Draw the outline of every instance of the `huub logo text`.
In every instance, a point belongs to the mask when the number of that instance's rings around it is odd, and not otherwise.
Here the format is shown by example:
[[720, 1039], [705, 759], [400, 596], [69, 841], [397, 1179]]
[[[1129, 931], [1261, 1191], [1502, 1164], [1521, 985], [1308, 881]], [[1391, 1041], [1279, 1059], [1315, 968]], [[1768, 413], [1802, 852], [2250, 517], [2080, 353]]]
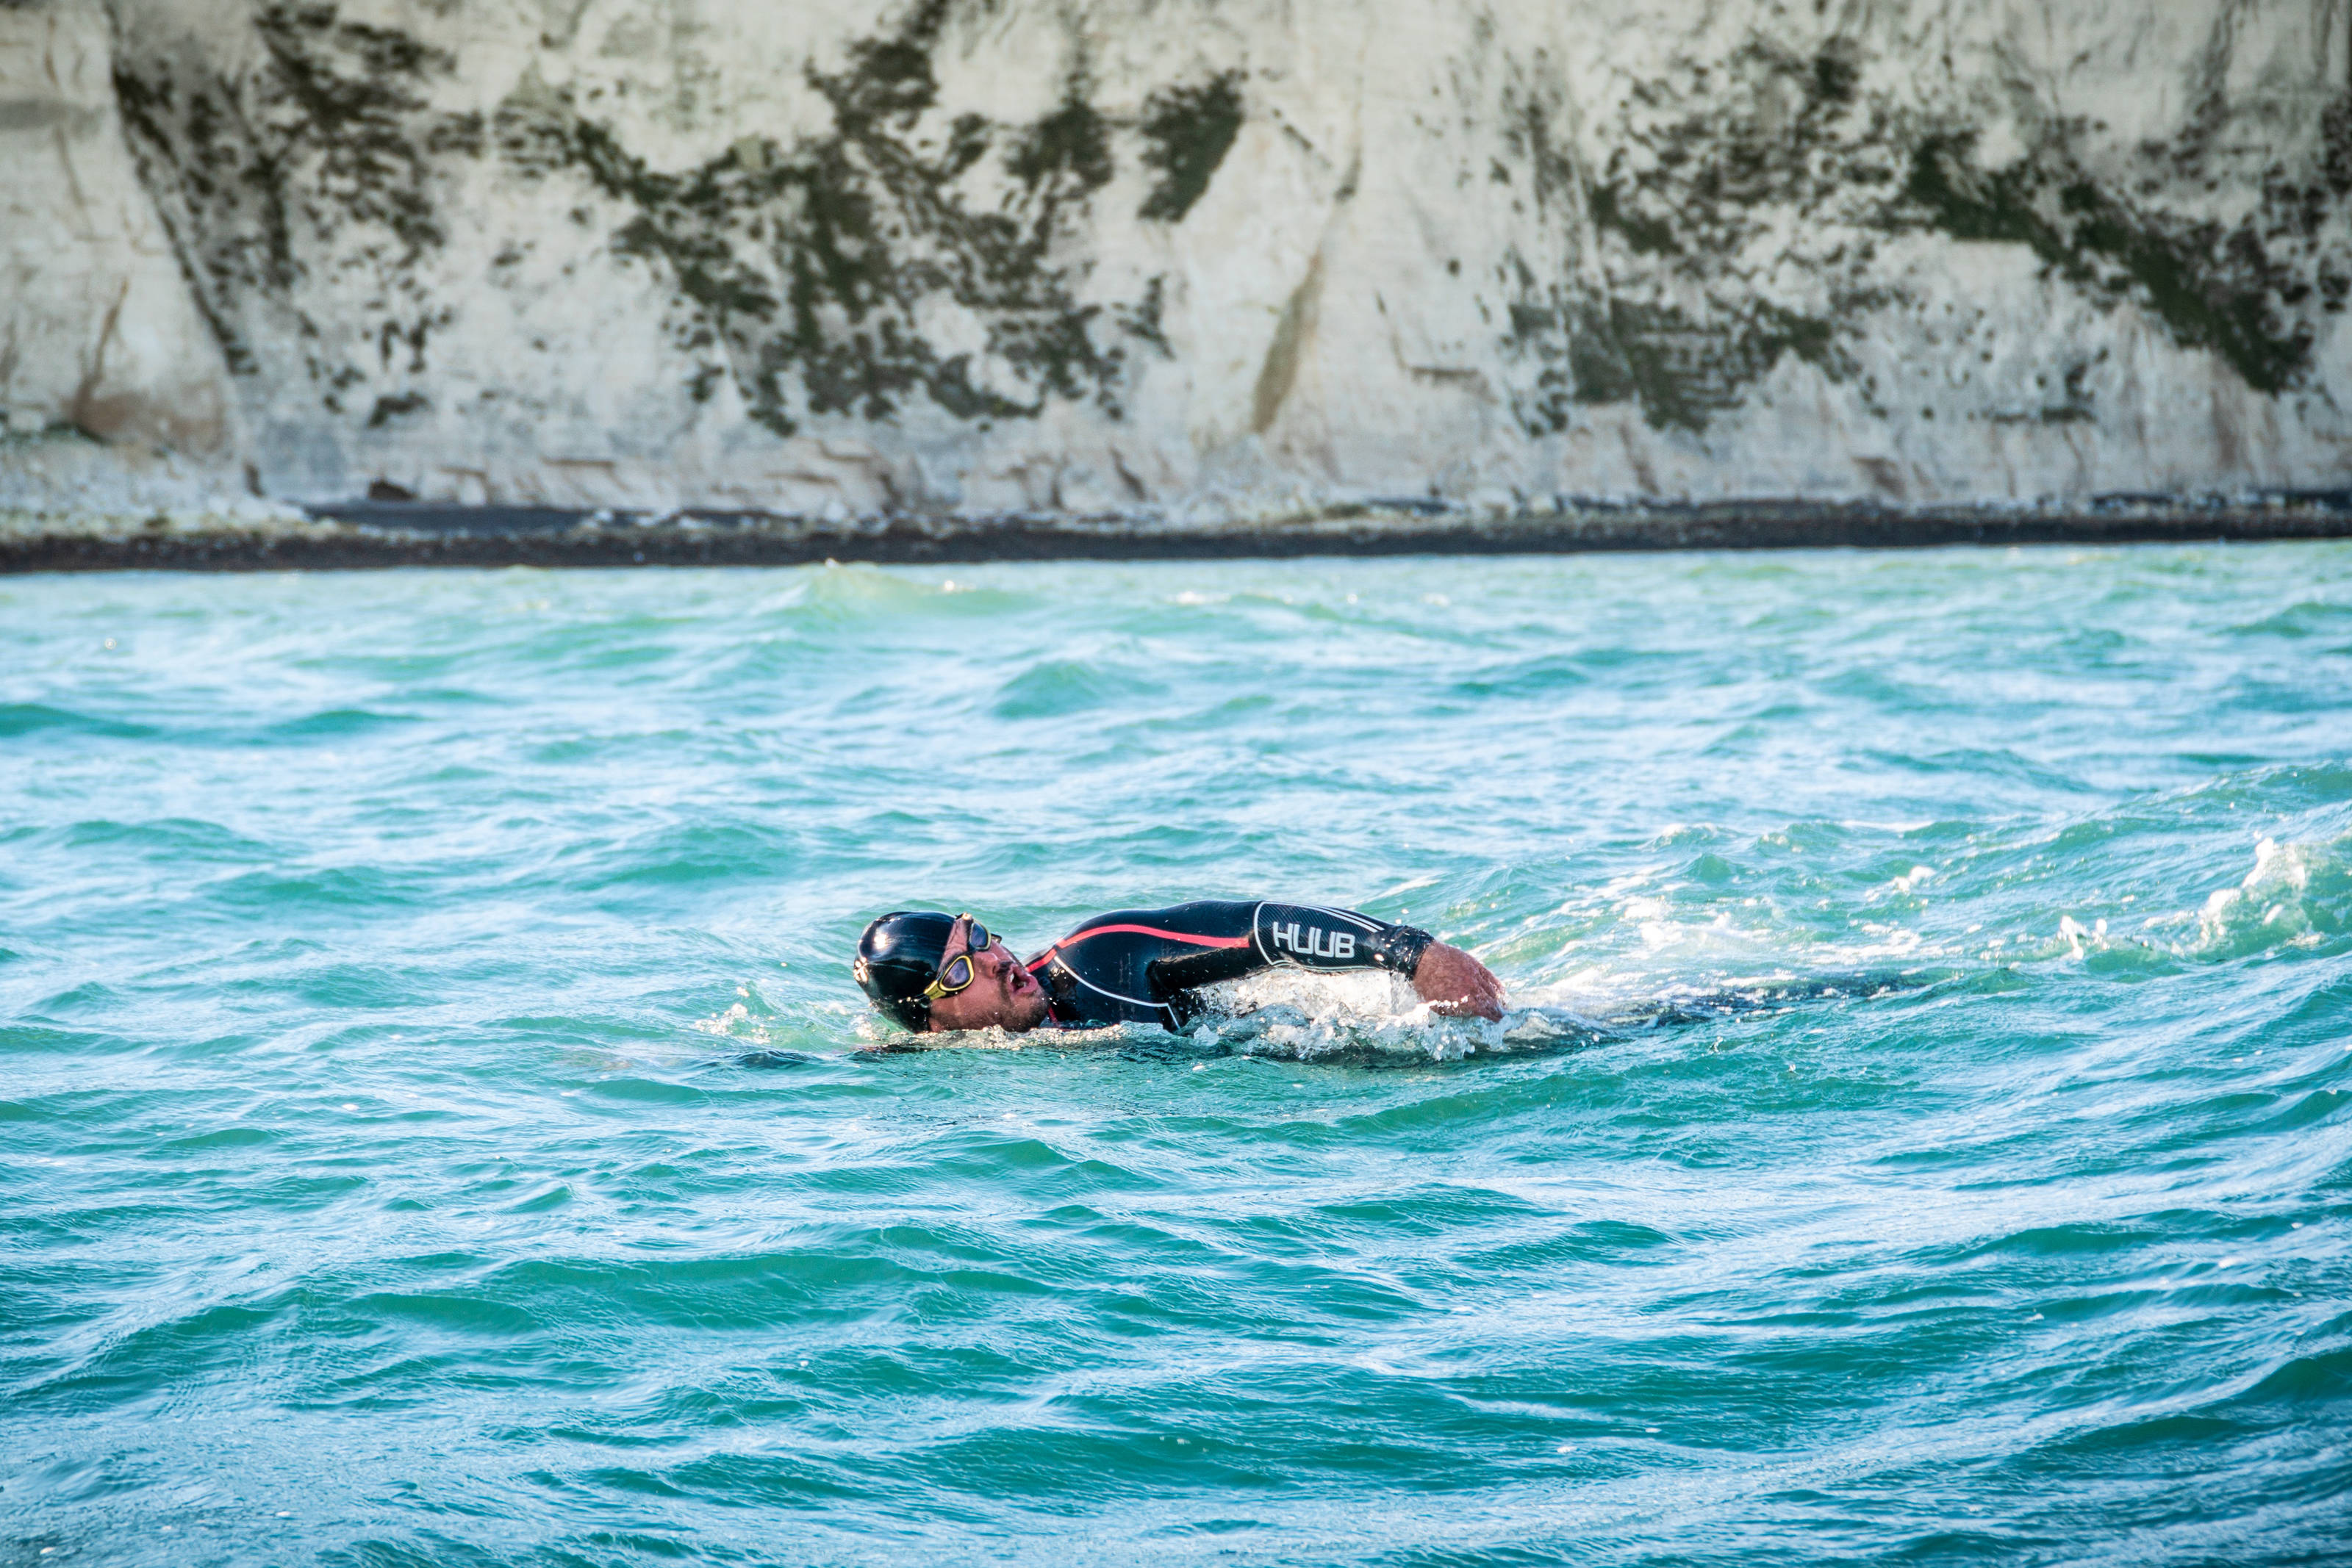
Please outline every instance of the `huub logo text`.
[[1335, 933], [1306, 926], [1303, 936], [1301, 924], [1295, 923], [1272, 923], [1269, 927], [1272, 948], [1299, 955], [1349, 960], [1355, 956], [1356, 944], [1354, 934], [1343, 931]]

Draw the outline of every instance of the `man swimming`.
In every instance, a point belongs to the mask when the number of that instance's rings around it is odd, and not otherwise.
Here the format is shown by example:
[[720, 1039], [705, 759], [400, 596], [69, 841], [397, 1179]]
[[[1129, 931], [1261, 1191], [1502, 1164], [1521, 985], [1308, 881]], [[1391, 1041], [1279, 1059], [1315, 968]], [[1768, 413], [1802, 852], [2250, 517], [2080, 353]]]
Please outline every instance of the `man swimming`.
[[1031, 959], [1021, 961], [984, 925], [966, 915], [900, 911], [876, 918], [861, 936], [853, 975], [878, 1010], [914, 1033], [999, 1028], [1016, 1033], [1045, 1027], [1095, 1028], [1123, 1022], [1154, 1023], [1179, 1030], [1201, 1009], [1197, 993], [1203, 987], [1278, 966], [1322, 971], [1373, 968], [1402, 974], [1441, 1014], [1500, 1019], [1501, 982], [1474, 956], [1415, 927], [1386, 924], [1351, 910], [1248, 901], [1201, 901], [1160, 909], [1118, 911], [1094, 917]]

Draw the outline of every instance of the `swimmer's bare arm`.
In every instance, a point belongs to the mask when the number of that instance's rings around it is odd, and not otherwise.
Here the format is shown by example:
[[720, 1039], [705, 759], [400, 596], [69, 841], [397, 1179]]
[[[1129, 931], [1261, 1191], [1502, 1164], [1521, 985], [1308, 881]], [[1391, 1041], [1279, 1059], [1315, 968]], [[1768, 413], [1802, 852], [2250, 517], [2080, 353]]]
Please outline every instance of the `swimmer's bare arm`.
[[1463, 949], [1440, 942], [1433, 942], [1422, 952], [1412, 980], [1417, 994], [1441, 1014], [1458, 1017], [1474, 1016], [1498, 1021], [1502, 1016], [1503, 988], [1499, 979], [1476, 958]]

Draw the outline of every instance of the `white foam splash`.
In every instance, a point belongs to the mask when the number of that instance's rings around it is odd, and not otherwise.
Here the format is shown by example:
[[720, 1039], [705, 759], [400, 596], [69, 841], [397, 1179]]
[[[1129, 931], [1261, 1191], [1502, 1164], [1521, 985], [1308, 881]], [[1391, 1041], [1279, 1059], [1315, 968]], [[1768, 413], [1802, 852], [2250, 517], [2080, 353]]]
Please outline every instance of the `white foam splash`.
[[2294, 841], [2283, 845], [2266, 834], [2256, 842], [2254, 865], [2237, 886], [2213, 892], [2198, 915], [2198, 933], [2187, 950], [2199, 957], [2235, 957], [2284, 946], [2313, 947], [2344, 930], [2352, 904], [2352, 869], [2340, 851], [2345, 840], [2327, 842]]
[[1500, 1023], [1441, 1016], [1416, 995], [1403, 977], [1373, 970], [1332, 975], [1278, 968], [1206, 988], [1200, 995], [1206, 1009], [1199, 1037], [1202, 1042], [1244, 1054], [1296, 1061], [1449, 1061], [1556, 1046], [1572, 1032], [1538, 1014], [1515, 1013]]

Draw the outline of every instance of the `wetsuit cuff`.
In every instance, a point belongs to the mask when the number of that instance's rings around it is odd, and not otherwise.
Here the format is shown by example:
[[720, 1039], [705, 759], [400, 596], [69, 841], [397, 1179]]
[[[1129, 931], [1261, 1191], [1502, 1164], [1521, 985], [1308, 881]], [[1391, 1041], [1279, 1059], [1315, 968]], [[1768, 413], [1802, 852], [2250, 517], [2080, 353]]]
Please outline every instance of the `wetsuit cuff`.
[[1423, 954], [1436, 939], [1429, 933], [1415, 927], [1399, 925], [1391, 927], [1368, 945], [1377, 966], [1400, 973], [1409, 978], [1414, 977]]

